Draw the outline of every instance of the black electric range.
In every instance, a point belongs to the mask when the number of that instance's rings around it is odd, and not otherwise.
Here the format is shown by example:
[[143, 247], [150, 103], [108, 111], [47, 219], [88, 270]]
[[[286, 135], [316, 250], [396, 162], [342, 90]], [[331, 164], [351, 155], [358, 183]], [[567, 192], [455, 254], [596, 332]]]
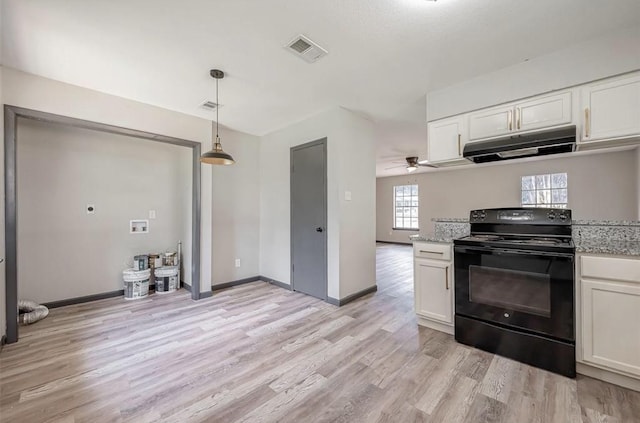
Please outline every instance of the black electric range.
[[455, 295], [455, 337], [459, 342], [474, 346], [570, 377], [575, 377], [574, 275], [575, 246], [571, 238], [571, 211], [566, 209], [532, 208], [503, 208], [470, 211], [471, 235], [454, 241]]

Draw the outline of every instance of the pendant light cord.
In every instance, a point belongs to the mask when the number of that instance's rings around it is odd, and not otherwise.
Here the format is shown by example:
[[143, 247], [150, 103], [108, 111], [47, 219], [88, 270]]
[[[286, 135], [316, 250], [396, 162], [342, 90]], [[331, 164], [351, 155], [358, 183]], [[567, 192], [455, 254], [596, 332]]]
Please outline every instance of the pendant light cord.
[[216, 77], [216, 142], [218, 142], [219, 137], [218, 130], [219, 114], [218, 116], [219, 110], [218, 90], [218, 80]]

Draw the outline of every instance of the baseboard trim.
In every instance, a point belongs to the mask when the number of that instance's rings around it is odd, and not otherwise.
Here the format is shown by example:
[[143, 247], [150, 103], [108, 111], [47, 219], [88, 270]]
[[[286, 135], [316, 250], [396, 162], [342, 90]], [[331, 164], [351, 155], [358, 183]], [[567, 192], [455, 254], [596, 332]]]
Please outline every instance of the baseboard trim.
[[181, 287], [188, 291], [189, 292], [191, 292], [191, 286], [187, 284], [182, 281], [181, 282]]
[[258, 278], [263, 281], [279, 287], [290, 291], [292, 290], [291, 285], [274, 279], [263, 276], [259, 276]]
[[216, 291], [229, 288], [240, 285], [260, 280], [260, 276], [254, 276], [250, 277], [233, 281], [215, 285], [212, 285], [211, 288], [212, 291]]
[[118, 291], [113, 291], [90, 295], [86, 296], [78, 297], [56, 301], [48, 302], [41, 304], [50, 309], [55, 308], [95, 301], [110, 298], [121, 296], [124, 296], [124, 290], [116, 290]]
[[355, 300], [361, 297], [377, 291], [377, 285], [373, 285], [373, 286], [360, 291], [350, 295], [341, 299], [337, 299], [332, 297], [327, 297], [327, 302], [334, 305], [342, 306]]
[[578, 362], [576, 365], [576, 373], [597, 379], [632, 390], [640, 392], [640, 380], [632, 377], [609, 371]]
[[198, 300], [207, 298], [212, 297], [213, 294], [212, 291], [207, 291], [205, 292], [200, 292], [200, 293]]
[[0, 352], [4, 346], [7, 342], [6, 343], [7, 338], [6, 335], [2, 335], [2, 337], [0, 339]]
[[390, 241], [386, 241], [376, 240], [376, 243], [392, 244], [401, 245], [412, 245], [412, 242], [406, 242]]
[[440, 331], [450, 335], [454, 335], [454, 326], [452, 323], [451, 325], [438, 322], [432, 321], [421, 316], [417, 314], [417, 324], [421, 326]]

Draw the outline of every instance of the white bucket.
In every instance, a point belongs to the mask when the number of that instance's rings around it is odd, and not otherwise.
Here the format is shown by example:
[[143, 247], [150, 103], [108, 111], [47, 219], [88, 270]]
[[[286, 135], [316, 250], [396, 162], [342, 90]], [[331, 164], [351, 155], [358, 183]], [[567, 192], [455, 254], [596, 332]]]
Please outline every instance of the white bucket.
[[154, 272], [155, 280], [155, 292], [160, 294], [165, 293], [172, 292], [179, 289], [178, 270], [178, 266], [167, 266], [165, 267], [156, 268]]
[[123, 271], [124, 291], [124, 296], [126, 300], [143, 298], [148, 296], [149, 288], [150, 269], [140, 271], [135, 269], [127, 269]]

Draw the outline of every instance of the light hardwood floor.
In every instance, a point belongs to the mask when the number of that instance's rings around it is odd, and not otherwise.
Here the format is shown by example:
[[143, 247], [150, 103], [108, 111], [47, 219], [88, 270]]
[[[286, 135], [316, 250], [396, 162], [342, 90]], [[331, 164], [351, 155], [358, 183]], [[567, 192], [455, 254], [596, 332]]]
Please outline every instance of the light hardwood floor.
[[640, 394], [583, 376], [572, 380], [456, 343], [451, 336], [417, 326], [413, 312], [411, 248], [379, 243], [377, 269], [379, 291], [340, 308], [259, 281], [216, 293], [209, 299], [193, 302], [185, 290], [131, 302], [118, 298], [52, 310], [48, 319], [22, 329], [19, 343], [6, 346], [0, 355], [0, 421], [5, 422], [390, 422], [640, 422]]

